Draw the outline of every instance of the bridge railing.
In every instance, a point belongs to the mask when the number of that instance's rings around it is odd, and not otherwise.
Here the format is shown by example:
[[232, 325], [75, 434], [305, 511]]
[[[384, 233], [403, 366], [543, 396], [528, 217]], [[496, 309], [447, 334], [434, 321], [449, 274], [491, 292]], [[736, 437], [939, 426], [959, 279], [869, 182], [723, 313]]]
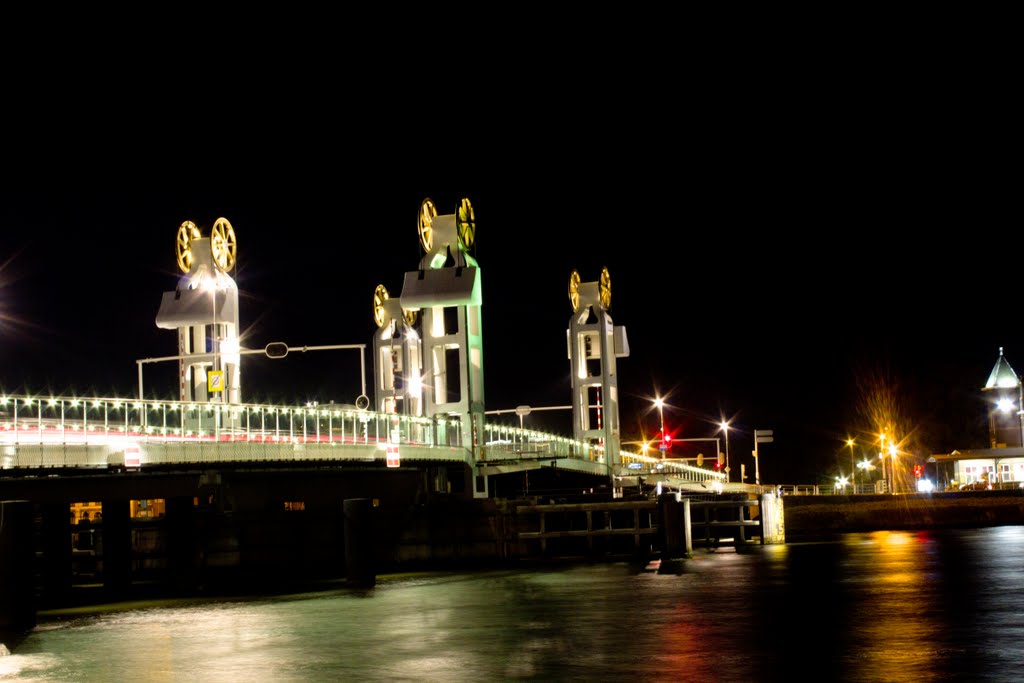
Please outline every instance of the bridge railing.
[[[432, 447], [463, 448], [461, 419], [444, 416], [421, 417], [382, 413], [338, 406], [281, 406], [265, 404], [230, 404], [128, 399], [103, 397], [51, 397], [0, 395], [0, 467], [37, 467], [48, 462], [41, 451], [22, 462], [17, 453], [26, 447], [99, 446], [122, 450], [126, 444], [253, 444], [254, 449], [272, 445], [382, 445], [390, 443]], [[605, 464], [604, 447], [553, 434], [496, 424], [484, 426], [485, 438], [482, 460], [570, 458]], [[699, 482], [722, 477], [719, 473], [622, 451], [619, 459], [623, 466], [640, 472], [671, 474]]]
[[0, 396], [0, 445], [40, 444], [87, 445], [101, 443], [112, 438], [129, 438], [144, 443], [180, 441], [191, 442], [336, 443], [361, 444], [394, 442], [430, 446], [462, 446], [461, 427], [458, 419], [415, 417], [329, 406], [309, 406], [301, 407], [254, 404], [229, 404], [102, 398], [43, 398], [23, 396]]
[[[485, 458], [491, 460], [514, 459], [518, 460], [560, 458], [565, 457], [605, 463], [605, 450], [602, 446], [561, 436], [506, 425], [490, 424], [485, 426], [486, 445]], [[675, 476], [693, 481], [725, 480], [725, 474], [696, 467], [685, 463], [669, 461], [620, 450], [619, 459], [626, 471], [635, 470], [637, 475], [655, 473]]]

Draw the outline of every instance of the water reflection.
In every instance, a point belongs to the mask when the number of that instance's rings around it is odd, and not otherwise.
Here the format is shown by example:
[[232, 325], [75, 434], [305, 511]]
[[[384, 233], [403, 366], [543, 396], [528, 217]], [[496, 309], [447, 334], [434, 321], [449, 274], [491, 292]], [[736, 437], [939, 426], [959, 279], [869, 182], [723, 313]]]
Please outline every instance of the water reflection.
[[1022, 680], [1019, 647], [1024, 629], [1024, 526], [940, 532], [847, 534], [838, 541], [698, 552], [675, 574], [660, 574], [624, 564], [421, 576], [399, 579], [383, 578], [373, 590], [358, 593], [343, 591], [247, 601], [184, 604], [43, 623], [8, 656], [0, 657], [0, 680], [56, 681], [81, 680], [317, 681], [321, 680], [456, 681], [503, 680], [612, 680], [787, 681]]

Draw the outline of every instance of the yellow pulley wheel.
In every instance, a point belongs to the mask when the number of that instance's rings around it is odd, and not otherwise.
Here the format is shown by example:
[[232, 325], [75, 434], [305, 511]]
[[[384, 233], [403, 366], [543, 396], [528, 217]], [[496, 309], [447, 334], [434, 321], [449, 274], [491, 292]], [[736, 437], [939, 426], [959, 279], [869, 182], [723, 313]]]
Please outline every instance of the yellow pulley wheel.
[[465, 250], [471, 247], [475, 238], [475, 215], [471, 204], [469, 198], [463, 198], [457, 212], [456, 218], [457, 232], [460, 245]]
[[375, 288], [373, 299], [373, 312], [374, 320], [378, 327], [382, 327], [384, 323], [384, 302], [389, 299], [389, 294], [384, 285], [380, 284]]
[[610, 307], [611, 297], [611, 290], [610, 275], [606, 266], [602, 270], [599, 283], [599, 291], [600, 303], [603, 309], [607, 311]]
[[430, 252], [432, 248], [433, 237], [432, 232], [432, 221], [437, 215], [437, 211], [435, 206], [431, 199], [425, 198], [421, 204], [418, 216], [418, 232], [421, 244], [426, 252]]
[[221, 217], [215, 221], [211, 234], [211, 249], [214, 262], [218, 269], [225, 273], [230, 271], [235, 266], [237, 247], [235, 233], [231, 224], [226, 218]]
[[569, 296], [574, 312], [578, 309], [579, 303], [579, 297], [580, 275], [576, 270], [573, 270], [570, 276], [569, 283]]
[[405, 321], [409, 326], [413, 326], [417, 321], [419, 312], [415, 308], [410, 310], [403, 310], [403, 313]]
[[186, 274], [190, 272], [193, 258], [191, 245], [192, 241], [201, 237], [199, 229], [192, 221], [186, 220], [179, 227], [177, 234], [176, 246], [177, 262], [180, 269]]

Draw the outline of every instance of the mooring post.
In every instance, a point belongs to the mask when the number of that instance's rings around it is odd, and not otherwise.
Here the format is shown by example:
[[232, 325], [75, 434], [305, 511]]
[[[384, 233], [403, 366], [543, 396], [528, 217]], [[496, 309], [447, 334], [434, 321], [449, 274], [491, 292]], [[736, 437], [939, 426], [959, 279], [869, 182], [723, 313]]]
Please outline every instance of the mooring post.
[[374, 548], [373, 501], [369, 499], [360, 498], [343, 500], [345, 557], [347, 581], [360, 586], [371, 587], [376, 583]]
[[31, 501], [0, 501], [0, 631], [28, 631], [36, 625], [35, 588], [33, 578], [34, 549], [33, 544], [33, 511]]
[[661, 521], [661, 536], [664, 559], [671, 559], [683, 557], [688, 557], [692, 555], [692, 544], [689, 525], [689, 499], [683, 499], [676, 493], [667, 493], [659, 495], [659, 509]]

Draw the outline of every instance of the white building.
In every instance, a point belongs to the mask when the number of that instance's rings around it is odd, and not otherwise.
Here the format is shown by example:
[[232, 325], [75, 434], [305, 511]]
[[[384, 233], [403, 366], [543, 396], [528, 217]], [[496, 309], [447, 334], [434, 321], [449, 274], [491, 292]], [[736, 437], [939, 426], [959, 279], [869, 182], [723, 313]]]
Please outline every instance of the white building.
[[1003, 355], [1003, 347], [999, 348], [999, 356], [982, 391], [987, 393], [990, 448], [967, 450], [956, 450], [948, 454], [936, 454], [928, 461], [937, 463], [951, 487], [968, 486], [986, 488], [997, 488], [1024, 484], [1024, 413], [1022, 409], [1024, 390], [1021, 380]]

